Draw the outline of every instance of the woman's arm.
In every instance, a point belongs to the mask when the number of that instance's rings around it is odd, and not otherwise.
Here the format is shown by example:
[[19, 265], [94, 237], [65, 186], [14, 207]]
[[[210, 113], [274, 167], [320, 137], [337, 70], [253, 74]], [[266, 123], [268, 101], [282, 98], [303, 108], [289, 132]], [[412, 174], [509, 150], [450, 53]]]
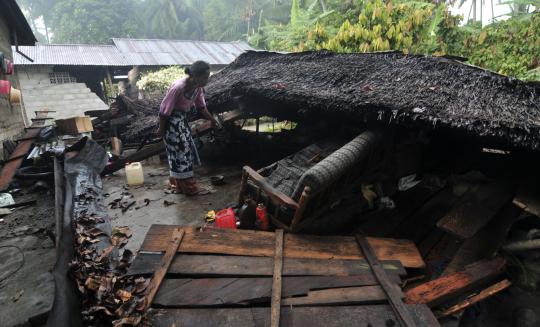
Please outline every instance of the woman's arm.
[[208, 110], [207, 107], [203, 107], [202, 109], [199, 109], [202, 114], [204, 117], [212, 122], [213, 126], [218, 126], [218, 124], [216, 120]]
[[219, 125], [216, 120], [208, 110], [206, 104], [206, 102], [204, 96], [204, 90], [201, 88], [198, 93], [195, 99], [195, 104], [196, 108], [200, 111], [205, 118], [211, 121], [214, 127]]

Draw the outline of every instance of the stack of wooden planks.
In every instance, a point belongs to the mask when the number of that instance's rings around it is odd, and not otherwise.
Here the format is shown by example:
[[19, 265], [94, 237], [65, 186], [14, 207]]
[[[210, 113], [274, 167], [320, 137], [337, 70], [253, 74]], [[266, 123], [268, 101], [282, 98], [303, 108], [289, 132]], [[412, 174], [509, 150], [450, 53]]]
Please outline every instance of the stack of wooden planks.
[[510, 287], [511, 283], [505, 279], [504, 268], [506, 262], [501, 258], [497, 254], [511, 227], [519, 218], [523, 211], [516, 203], [515, 193], [516, 189], [515, 183], [503, 179], [471, 183], [475, 185], [461, 195], [450, 186], [435, 188], [424, 187], [423, 183], [412, 189], [395, 196], [396, 210], [373, 213], [371, 219], [362, 224], [362, 229], [372, 235], [397, 237], [409, 239], [416, 244], [426, 264], [425, 277], [423, 282], [406, 286], [406, 303], [427, 304], [439, 318], [458, 313], [494, 294]]
[[[163, 271], [164, 251], [171, 248], [173, 233], [179, 230], [183, 231], [180, 243], [175, 245], [176, 254], [166, 266], [166, 272], [151, 303], [152, 310], [151, 321], [154, 326], [330, 326], [377, 326], [400, 325], [387, 294], [390, 286], [393, 294], [398, 294], [400, 300], [406, 298], [400, 287], [406, 268], [422, 269], [424, 263], [415, 245], [411, 241], [380, 238], [366, 238], [387, 280], [386, 285], [381, 284], [379, 275], [365, 259], [364, 254], [354, 237], [334, 236], [329, 237], [286, 234], [280, 239], [280, 233], [242, 230], [218, 229], [199, 230], [192, 227], [153, 225], [150, 229], [137, 257], [130, 268], [129, 275], [151, 276], [157, 271]], [[426, 304], [403, 304], [416, 326], [440, 326]], [[278, 311], [272, 311], [277, 302]]]

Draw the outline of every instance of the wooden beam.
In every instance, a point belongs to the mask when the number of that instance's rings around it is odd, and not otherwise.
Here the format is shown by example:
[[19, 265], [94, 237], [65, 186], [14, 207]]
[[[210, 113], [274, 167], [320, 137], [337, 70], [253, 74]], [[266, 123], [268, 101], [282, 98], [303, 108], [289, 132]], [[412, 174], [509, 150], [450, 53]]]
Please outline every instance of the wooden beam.
[[[375, 327], [384, 326], [389, 326], [389, 320], [395, 320], [395, 317], [389, 305], [364, 305], [360, 306], [335, 306], [313, 307], [281, 307], [281, 327], [307, 326], [312, 327], [362, 327], [370, 325]], [[255, 307], [253, 308], [227, 308], [205, 309], [158, 309], [154, 311], [150, 318], [151, 325], [157, 327], [185, 326], [216, 327], [264, 327], [270, 325], [270, 307]], [[428, 327], [436, 327], [440, 326], [433, 314], [426, 306], [418, 305], [406, 305], [413, 316], [417, 326]]]
[[420, 244], [425, 239], [432, 229], [436, 227], [437, 222], [446, 214], [449, 212], [459, 199], [459, 197], [454, 194], [451, 187], [447, 187], [424, 203], [421, 208], [403, 221], [394, 231], [392, 235], [395, 237], [412, 240], [416, 244]]
[[381, 264], [377, 258], [373, 249], [365, 237], [360, 235], [356, 235], [356, 239], [366, 258], [371, 267], [376, 278], [380, 284], [398, 320], [403, 327], [412, 327], [416, 326], [415, 322], [406, 308], [402, 300], [402, 293], [396, 289], [397, 284], [393, 284], [387, 275]]
[[494, 295], [510, 287], [511, 283], [509, 280], [505, 279], [483, 290], [479, 293], [470, 297], [455, 305], [443, 311], [436, 316], [443, 317], [458, 313], [477, 303], [482, 301], [489, 297]]
[[283, 259], [284, 237], [284, 231], [280, 229], [275, 231], [275, 243], [274, 266], [274, 270], [272, 287], [271, 308], [271, 322], [270, 327], [279, 327], [280, 323], [281, 300], [282, 286], [282, 275]]
[[513, 199], [513, 203], [525, 211], [534, 215], [540, 216], [540, 202], [539, 198], [540, 190], [536, 182], [536, 178], [531, 178], [531, 179], [522, 183], [517, 190], [516, 195]]
[[474, 235], [491, 220], [504, 205], [512, 199], [514, 191], [514, 186], [508, 182], [495, 182], [481, 187], [478, 191], [473, 194], [471, 198], [458, 205], [440, 220], [437, 224], [438, 227], [451, 233], [463, 239], [471, 238]]
[[241, 181], [240, 185], [240, 189], [238, 197], [238, 201], [237, 203], [240, 208], [244, 203], [244, 197], [246, 190], [247, 185], [248, 175], [247, 171], [244, 169], [243, 168]]
[[321, 290], [310, 291], [306, 296], [294, 297], [285, 299], [281, 302], [283, 306], [331, 305], [340, 304], [362, 304], [378, 302], [386, 302], [387, 298], [386, 294], [380, 286], [376, 285], [374, 286], [336, 288]]
[[[242, 277], [233, 277], [229, 278], [171, 278], [165, 279], [153, 302], [156, 305], [170, 307], [194, 307], [255, 304], [270, 303], [272, 294], [273, 278], [268, 277], [264, 278]], [[359, 275], [355, 276], [305, 276], [283, 277], [281, 297], [285, 298], [293, 296], [305, 296], [312, 290], [332, 289], [337, 288], [354, 287], [377, 286], [379, 282], [371, 275]]]
[[306, 186], [303, 191], [298, 203], [298, 208], [295, 212], [290, 227], [291, 230], [294, 231], [297, 225], [301, 220], [305, 211], [310, 198], [310, 194], [311, 190], [309, 186]]
[[160, 142], [146, 146], [142, 149], [124, 158], [120, 158], [104, 168], [102, 175], [109, 174], [124, 168], [127, 162], [138, 162], [153, 156], [161, 153], [165, 151], [165, 145], [162, 140]]
[[[168, 270], [168, 274], [185, 275], [220, 276], [273, 276], [273, 257], [260, 257], [216, 255], [177, 254]], [[368, 264], [365, 260], [340, 260], [284, 258], [282, 276], [351, 276], [355, 275], [370, 276], [374, 278]], [[128, 272], [129, 275], [151, 275], [160, 265], [163, 255], [155, 254], [139, 253], [135, 258]], [[383, 261], [382, 263], [388, 274], [395, 277], [399, 283], [399, 276], [407, 275], [400, 261]]]
[[185, 233], [183, 229], [175, 229], [173, 232], [172, 237], [169, 241], [169, 244], [167, 248], [163, 257], [161, 266], [159, 268], [155, 273], [148, 287], [146, 297], [145, 295], [144, 310], [145, 312], [151, 305], [154, 298], [160, 286], [162, 281], [166, 274], [172, 260], [180, 245]]
[[444, 275], [462, 270], [466, 265], [471, 264], [485, 258], [492, 258], [505, 240], [510, 229], [513, 223], [517, 220], [519, 215], [523, 211], [511, 203], [507, 203], [491, 221], [474, 236], [464, 241], [444, 271]]
[[406, 291], [406, 303], [413, 304], [426, 304], [432, 307], [437, 306], [447, 301], [457, 297], [482, 285], [490, 282], [497, 278], [502, 272], [505, 264], [505, 260], [501, 258], [496, 258], [491, 260], [484, 260], [467, 266], [464, 270], [441, 277], [414, 287]]
[[250, 167], [245, 165], [243, 169], [247, 174], [249, 179], [255, 184], [263, 190], [275, 203], [283, 205], [298, 211], [299, 204], [288, 196], [276, 189], [268, 183], [264, 177]]
[[[202, 231], [194, 227], [181, 227], [186, 231], [185, 239], [180, 246], [179, 252], [188, 253], [199, 253], [239, 255], [273, 257], [274, 253], [274, 233], [270, 232], [246, 230], [218, 229], [208, 228]], [[359, 260], [364, 258], [354, 238], [349, 236], [319, 236], [294, 234], [286, 233], [285, 238], [284, 258], [291, 258], [349, 260]], [[411, 241], [383, 238], [373, 238], [367, 237], [368, 241], [373, 248], [379, 260], [399, 260], [405, 268], [423, 268], [425, 265], [415, 245]], [[171, 237], [173, 229], [181, 226], [161, 225], [154, 224], [150, 228], [141, 247], [141, 251], [157, 252], [162, 251], [167, 247], [167, 240]]]

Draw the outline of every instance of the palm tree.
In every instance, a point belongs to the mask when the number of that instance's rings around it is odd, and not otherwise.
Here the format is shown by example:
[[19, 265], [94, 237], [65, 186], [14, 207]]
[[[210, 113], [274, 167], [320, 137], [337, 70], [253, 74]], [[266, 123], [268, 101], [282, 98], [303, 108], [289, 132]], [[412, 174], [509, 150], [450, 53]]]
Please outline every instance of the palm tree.
[[152, 37], [163, 37], [171, 39], [180, 39], [184, 38], [191, 39], [204, 39], [204, 26], [201, 12], [196, 8], [192, 7], [184, 1], [180, 0], [158, 0], [151, 2], [149, 10], [150, 15], [149, 19], [150, 33]]

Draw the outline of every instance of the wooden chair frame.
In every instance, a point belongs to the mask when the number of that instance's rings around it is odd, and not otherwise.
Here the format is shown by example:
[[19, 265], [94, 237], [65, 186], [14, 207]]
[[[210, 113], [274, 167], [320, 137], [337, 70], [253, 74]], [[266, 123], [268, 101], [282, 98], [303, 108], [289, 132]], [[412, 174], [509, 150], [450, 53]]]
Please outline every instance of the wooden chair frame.
[[[243, 205], [249, 180], [257, 187], [257, 195], [255, 199], [256, 203], [260, 200], [262, 191], [266, 194], [266, 198], [265, 203], [267, 207], [270, 200], [275, 206], [274, 212], [268, 214], [273, 223], [279, 228], [289, 231], [295, 231], [295, 228], [303, 217], [306, 208], [310, 199], [310, 188], [306, 186], [303, 191], [299, 201], [297, 202], [285, 194], [275, 188], [266, 182], [265, 178], [249, 166], [244, 166], [243, 171], [238, 202], [239, 206]], [[279, 220], [278, 217], [282, 207], [292, 209], [294, 213], [291, 224], [288, 226]]]

